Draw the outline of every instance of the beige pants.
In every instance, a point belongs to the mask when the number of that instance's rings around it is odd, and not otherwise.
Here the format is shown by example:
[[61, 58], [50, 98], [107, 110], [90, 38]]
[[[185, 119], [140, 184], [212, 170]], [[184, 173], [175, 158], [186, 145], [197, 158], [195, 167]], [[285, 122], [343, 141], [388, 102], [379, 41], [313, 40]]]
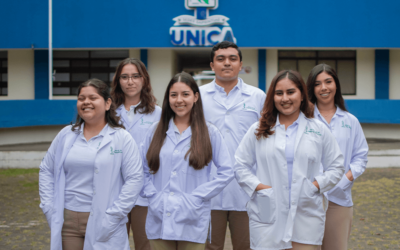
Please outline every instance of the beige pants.
[[315, 245], [311, 245], [298, 243], [296, 242], [292, 242], [292, 248], [290, 249], [286, 249], [289, 250], [317, 250], [319, 246]]
[[324, 237], [321, 248], [323, 250], [348, 250], [348, 242], [350, 235], [352, 222], [353, 212], [353, 207], [344, 207], [329, 201], [329, 205], [326, 214], [326, 221], [325, 228]]
[[229, 221], [229, 228], [231, 235], [233, 250], [250, 250], [249, 220], [248, 215], [246, 211], [233, 211], [211, 210], [211, 224], [212, 230], [211, 243], [206, 242], [206, 250], [223, 250], [224, 248], [225, 239], [227, 224]]
[[205, 248], [205, 244], [196, 243], [192, 242], [184, 241], [179, 241], [165, 240], [158, 239], [154, 240], [149, 240], [150, 244], [151, 250], [204, 250]]
[[62, 246], [63, 250], [83, 250], [85, 237], [86, 229], [87, 224], [90, 213], [88, 212], [77, 212], [65, 209], [64, 210], [64, 221], [61, 234], [62, 234]]
[[135, 250], [150, 250], [150, 245], [145, 230], [146, 219], [147, 215], [148, 207], [142, 206], [135, 206], [128, 215], [127, 231], [129, 236], [130, 229], [132, 229], [134, 243], [135, 245]]

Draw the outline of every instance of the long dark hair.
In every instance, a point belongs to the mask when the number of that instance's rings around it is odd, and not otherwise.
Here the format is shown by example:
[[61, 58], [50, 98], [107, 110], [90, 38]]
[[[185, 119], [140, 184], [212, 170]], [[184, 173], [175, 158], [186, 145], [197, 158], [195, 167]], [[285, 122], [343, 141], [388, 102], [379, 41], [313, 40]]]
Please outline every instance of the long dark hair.
[[190, 125], [192, 134], [191, 137], [190, 147], [185, 156], [185, 160], [189, 154], [189, 165], [193, 167], [194, 169], [199, 170], [209, 164], [212, 159], [212, 148], [207, 126], [203, 111], [202, 101], [198, 86], [190, 74], [183, 72], [175, 75], [168, 84], [164, 97], [162, 108], [161, 118], [155, 132], [146, 156], [150, 170], [154, 174], [159, 170], [160, 162], [159, 154], [164, 143], [170, 120], [175, 117], [175, 112], [171, 109], [169, 100], [170, 90], [173, 85], [178, 82], [184, 83], [190, 87], [194, 95], [198, 93], [198, 99], [192, 108], [190, 115]]
[[313, 110], [308, 100], [307, 89], [305, 84], [301, 76], [298, 72], [291, 70], [284, 70], [279, 72], [273, 79], [267, 93], [267, 97], [264, 104], [259, 123], [259, 127], [255, 133], [257, 140], [262, 137], [267, 138], [275, 132], [270, 130], [276, 123], [278, 113], [279, 113], [278, 109], [275, 106], [274, 99], [276, 86], [278, 82], [285, 78], [287, 78], [292, 81], [301, 92], [302, 97], [303, 101], [301, 102], [300, 109], [308, 119], [313, 117]]
[[317, 99], [314, 92], [316, 80], [317, 76], [323, 72], [324, 72], [331, 76], [334, 80], [336, 85], [336, 93], [334, 97], [334, 103], [341, 109], [345, 111], [347, 111], [343, 97], [341, 91], [341, 86], [337, 75], [335, 70], [330, 66], [326, 64], [319, 64], [314, 67], [311, 71], [308, 77], [307, 82], [307, 87], [309, 99], [311, 103], [316, 104], [317, 100]]
[[134, 113], [138, 112], [141, 114], [148, 114], [152, 113], [155, 109], [156, 103], [156, 99], [153, 93], [149, 75], [144, 64], [140, 60], [133, 58], [126, 58], [119, 63], [117, 67], [113, 80], [111, 84], [112, 89], [111, 94], [116, 105], [118, 107], [125, 102], [125, 95], [121, 88], [120, 83], [120, 77], [122, 70], [125, 65], [131, 64], [136, 66], [140, 75], [143, 77], [143, 84], [142, 89], [140, 95], [140, 104], [134, 109]]
[[[108, 88], [107, 84], [100, 80], [95, 78], [87, 80], [79, 85], [77, 97], [80, 93], [82, 88], [85, 87], [91, 86], [95, 88], [96, 89], [98, 94], [103, 97], [103, 98], [106, 103], [108, 99], [112, 99], [110, 93], [109, 86]], [[108, 124], [110, 127], [117, 128], [124, 128], [124, 126], [120, 123], [120, 119], [117, 115], [116, 111], [116, 107], [114, 103], [112, 102], [109, 110], [105, 112], [105, 120]], [[75, 124], [73, 125], [71, 129], [72, 131], [76, 131], [80, 129], [82, 124], [84, 123], [84, 120], [80, 117], [78, 112]]]

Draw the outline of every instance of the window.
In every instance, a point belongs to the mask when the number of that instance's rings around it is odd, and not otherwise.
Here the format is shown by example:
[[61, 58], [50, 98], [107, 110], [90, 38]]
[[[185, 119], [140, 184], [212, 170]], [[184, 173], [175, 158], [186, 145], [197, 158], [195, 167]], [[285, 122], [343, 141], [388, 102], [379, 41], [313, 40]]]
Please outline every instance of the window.
[[298, 71], [302, 76], [305, 82], [306, 82], [311, 69], [316, 65], [322, 63], [328, 64], [335, 69], [338, 75], [341, 85], [342, 94], [352, 95], [356, 95], [356, 51], [352, 50], [341, 51], [337, 50], [323, 51], [311, 51], [301, 50], [297, 51], [285, 50], [281, 50], [278, 55], [279, 59], [279, 71], [289, 69]]
[[0, 51], [0, 96], [7, 96], [8, 94], [8, 68], [7, 51]]
[[129, 50], [97, 50], [93, 51], [54, 51], [53, 58], [53, 68], [55, 71], [55, 78], [53, 82], [53, 96], [77, 95], [78, 86], [83, 82], [91, 78], [97, 78], [103, 81], [107, 84], [110, 85], [114, 75], [117, 64], [122, 60], [129, 57]]

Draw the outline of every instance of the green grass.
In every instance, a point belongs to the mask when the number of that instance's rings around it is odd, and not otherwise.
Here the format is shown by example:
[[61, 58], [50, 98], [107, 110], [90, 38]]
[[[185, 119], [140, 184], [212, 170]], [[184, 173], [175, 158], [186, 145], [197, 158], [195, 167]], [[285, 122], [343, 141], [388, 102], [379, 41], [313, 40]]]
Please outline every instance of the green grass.
[[28, 169], [0, 169], [0, 176], [15, 176], [29, 174], [35, 174], [39, 173], [39, 168], [32, 168]]

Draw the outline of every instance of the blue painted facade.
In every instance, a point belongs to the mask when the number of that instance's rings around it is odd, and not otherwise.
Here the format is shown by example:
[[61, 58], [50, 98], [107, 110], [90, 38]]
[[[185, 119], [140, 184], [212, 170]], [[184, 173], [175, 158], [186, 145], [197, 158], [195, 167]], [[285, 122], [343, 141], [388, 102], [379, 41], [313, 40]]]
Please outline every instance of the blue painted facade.
[[[346, 100], [347, 108], [363, 123], [377, 123], [400, 124], [400, 115], [396, 115], [400, 109], [400, 100], [389, 100], [389, 49], [400, 48], [400, 32], [395, 32], [400, 22], [400, 1], [390, 0], [356, 0], [352, 1], [338, 0], [334, 2], [313, 0], [307, 1], [258, 1], [220, 0], [218, 9], [208, 11], [210, 15], [224, 15], [230, 18], [228, 22], [233, 31], [239, 48], [256, 48], [258, 52], [258, 87], [266, 92], [267, 71], [266, 49], [273, 48], [329, 49], [368, 48], [375, 49], [375, 100]], [[148, 49], [157, 48], [177, 48], [171, 41], [169, 30], [174, 24], [173, 18], [182, 15], [194, 15], [194, 10], [185, 9], [184, 0], [166, 1], [144, 1], [122, 0], [116, 3], [108, 0], [67, 1], [53, 0], [53, 49], [123, 49], [136, 48], [140, 49], [140, 59], [148, 66]], [[64, 125], [74, 121], [76, 114], [76, 100], [49, 100], [48, 79], [48, 2], [23, 0], [11, 1], [0, 0], [0, 17], [1, 29], [0, 50], [17, 49], [34, 49], [35, 100], [0, 101], [0, 109], [4, 111], [0, 117], [0, 128], [8, 128], [29, 126]], [[204, 9], [201, 9], [199, 19], [204, 18]], [[23, 109], [24, 116], [14, 114]], [[192, 40], [201, 38], [194, 36]]]
[[[210, 15], [225, 15], [230, 18], [228, 22], [234, 31], [239, 47], [304, 47], [399, 48], [400, 32], [392, 32], [398, 30], [400, 1], [390, 0], [355, 0], [351, 1], [339, 0], [334, 2], [314, 0], [306, 1], [264, 1], [220, 0], [218, 9], [210, 11]], [[116, 2], [105, 0], [70, 1], [53, 0], [53, 48], [167, 48], [174, 47], [170, 40], [169, 29], [174, 23], [172, 18], [181, 15], [193, 15], [193, 10], [185, 9], [184, 0], [166, 1], [141, 1], [123, 0]], [[48, 48], [48, 2], [23, 0], [11, 1], [2, 0], [0, 12], [1, 34], [8, 39], [0, 39], [0, 48], [37, 48]]]

